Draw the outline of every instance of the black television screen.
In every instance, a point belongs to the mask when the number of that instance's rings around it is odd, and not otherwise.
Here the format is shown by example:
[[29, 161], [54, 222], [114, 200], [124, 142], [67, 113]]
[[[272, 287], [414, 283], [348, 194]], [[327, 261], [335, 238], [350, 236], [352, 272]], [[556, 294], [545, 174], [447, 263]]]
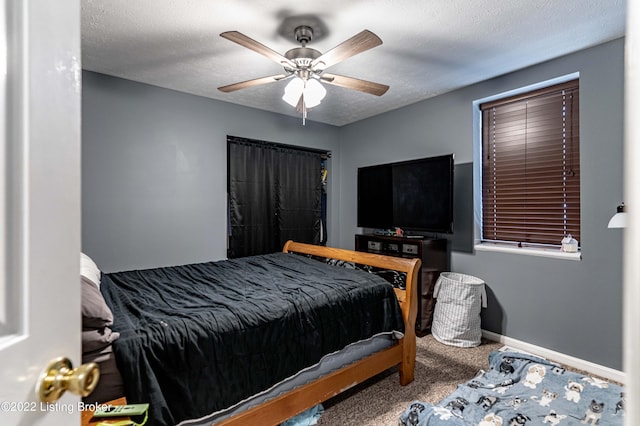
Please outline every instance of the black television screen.
[[358, 204], [357, 225], [361, 227], [383, 229], [397, 227], [408, 230], [448, 233], [453, 233], [453, 175], [454, 163], [453, 154], [441, 156], [358, 168]]
[[390, 165], [379, 165], [358, 169], [357, 191], [358, 197], [358, 214], [357, 216], [358, 226], [363, 227], [383, 229], [393, 227], [393, 213], [392, 170]]

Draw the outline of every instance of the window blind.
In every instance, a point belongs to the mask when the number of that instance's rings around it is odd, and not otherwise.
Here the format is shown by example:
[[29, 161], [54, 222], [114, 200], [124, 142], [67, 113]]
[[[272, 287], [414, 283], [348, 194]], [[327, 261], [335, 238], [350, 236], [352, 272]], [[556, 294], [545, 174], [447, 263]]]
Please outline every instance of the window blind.
[[482, 158], [482, 206], [483, 212], [482, 241], [517, 243], [521, 245], [549, 244], [560, 245], [562, 238], [570, 234], [580, 242], [580, 177], [579, 144], [579, 80], [568, 82], [508, 98], [481, 104], [482, 118]]

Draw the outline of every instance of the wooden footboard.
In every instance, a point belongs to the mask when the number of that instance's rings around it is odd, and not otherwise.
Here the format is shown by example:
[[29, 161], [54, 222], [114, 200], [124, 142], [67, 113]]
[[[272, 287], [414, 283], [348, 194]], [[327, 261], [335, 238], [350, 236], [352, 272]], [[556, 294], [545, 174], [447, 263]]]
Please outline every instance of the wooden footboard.
[[405, 325], [405, 333], [403, 339], [397, 344], [307, 384], [216, 424], [216, 426], [235, 426], [251, 424], [276, 425], [394, 366], [398, 366], [401, 386], [413, 382], [416, 351], [415, 323], [417, 312], [417, 281], [420, 265], [420, 259], [407, 259], [307, 244], [288, 241], [282, 250], [287, 253], [297, 253], [346, 261], [406, 273], [406, 290], [395, 289], [400, 304]]

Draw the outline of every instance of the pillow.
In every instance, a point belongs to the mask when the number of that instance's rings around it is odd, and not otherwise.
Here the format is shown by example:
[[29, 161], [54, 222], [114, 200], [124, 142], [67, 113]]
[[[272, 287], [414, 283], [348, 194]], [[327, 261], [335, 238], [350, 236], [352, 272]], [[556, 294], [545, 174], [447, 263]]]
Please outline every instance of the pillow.
[[114, 341], [119, 338], [119, 332], [113, 332], [109, 327], [105, 327], [101, 329], [82, 330], [82, 350], [83, 354], [102, 349], [110, 345]]
[[88, 279], [92, 282], [99, 288], [100, 282], [101, 273], [99, 269], [95, 263], [90, 257], [83, 253], [80, 253], [80, 275]]
[[112, 312], [106, 303], [98, 287], [88, 278], [81, 276], [81, 299], [82, 323], [83, 329], [101, 329], [113, 324], [113, 316]]
[[93, 362], [98, 364], [100, 371], [100, 379], [93, 392], [88, 396], [83, 398], [84, 404], [91, 404], [102, 403], [119, 398], [125, 394], [123, 381], [116, 363], [111, 345], [101, 350], [88, 353], [83, 353], [82, 360], [83, 363]]

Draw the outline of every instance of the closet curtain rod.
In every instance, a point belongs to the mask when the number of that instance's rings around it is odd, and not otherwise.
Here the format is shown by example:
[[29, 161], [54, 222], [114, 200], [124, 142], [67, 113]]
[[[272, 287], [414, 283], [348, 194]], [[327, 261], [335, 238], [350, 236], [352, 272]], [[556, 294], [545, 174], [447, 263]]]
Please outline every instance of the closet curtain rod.
[[282, 149], [288, 149], [312, 153], [321, 155], [324, 158], [331, 158], [331, 152], [326, 150], [312, 148], [299, 146], [266, 141], [255, 139], [245, 138], [227, 135], [227, 142], [251, 144], [254, 145], [267, 146]]

